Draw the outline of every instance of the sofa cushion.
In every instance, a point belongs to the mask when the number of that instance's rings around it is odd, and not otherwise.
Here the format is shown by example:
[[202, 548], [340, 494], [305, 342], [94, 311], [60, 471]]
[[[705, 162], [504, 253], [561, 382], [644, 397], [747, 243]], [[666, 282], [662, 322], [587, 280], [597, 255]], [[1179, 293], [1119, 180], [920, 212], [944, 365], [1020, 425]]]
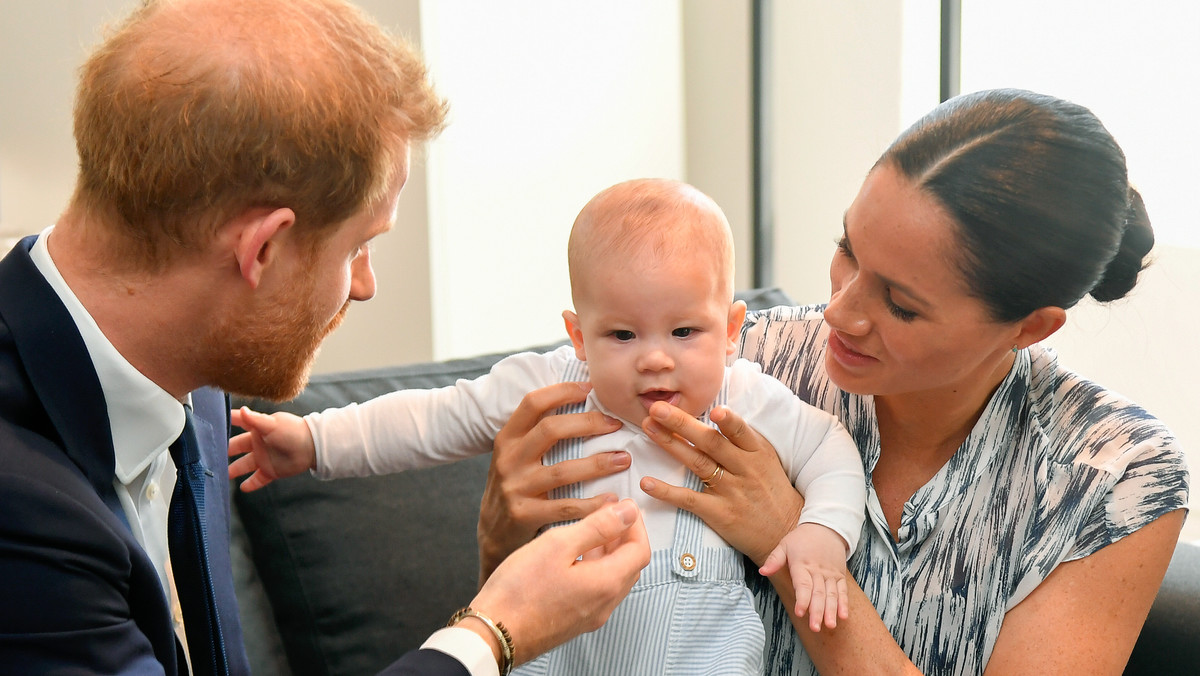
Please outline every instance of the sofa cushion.
[[[304, 474], [251, 493], [236, 492], [235, 502], [249, 541], [249, 552], [269, 603], [290, 669], [294, 674], [373, 674], [409, 650], [417, 647], [476, 593], [478, 566], [476, 531], [479, 506], [491, 456], [481, 456], [449, 465], [371, 478], [320, 481]], [[280, 405], [255, 399], [233, 401], [264, 412], [283, 410], [299, 414], [365, 400], [393, 390], [438, 387], [483, 375], [504, 353], [469, 359], [315, 376], [298, 399]], [[753, 309], [792, 302], [779, 289], [763, 289], [738, 294]], [[278, 669], [259, 664], [254, 673], [267, 675]], [[545, 352], [559, 344], [533, 348]]]
[[1164, 580], [1124, 672], [1125, 676], [1166, 676], [1171, 674], [1190, 675], [1200, 674], [1200, 543], [1180, 542], [1176, 548]]

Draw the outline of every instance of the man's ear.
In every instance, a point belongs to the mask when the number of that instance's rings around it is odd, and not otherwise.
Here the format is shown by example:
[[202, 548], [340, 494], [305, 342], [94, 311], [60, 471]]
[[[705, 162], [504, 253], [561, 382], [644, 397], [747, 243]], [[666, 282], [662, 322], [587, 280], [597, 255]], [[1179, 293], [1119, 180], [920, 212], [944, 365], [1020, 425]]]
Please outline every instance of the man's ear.
[[1023, 349], [1048, 337], [1065, 325], [1066, 313], [1063, 308], [1050, 306], [1037, 309], [1018, 322], [1019, 333], [1014, 340], [1014, 345], [1019, 349]]
[[727, 355], [731, 355], [735, 353], [737, 349], [737, 343], [740, 332], [744, 323], [747, 311], [747, 307], [745, 302], [741, 300], [736, 300], [731, 305], [729, 310], [727, 328]]
[[247, 214], [246, 219], [237, 225], [239, 229], [234, 252], [241, 275], [252, 289], [257, 289], [261, 281], [265, 267], [273, 261], [277, 255], [280, 244], [279, 235], [287, 231], [295, 222], [295, 213], [289, 208], [279, 208], [273, 210]]
[[582, 361], [586, 361], [586, 357], [583, 338], [583, 334], [579, 319], [576, 313], [566, 309], [562, 314], [566, 330], [574, 347], [577, 358]]

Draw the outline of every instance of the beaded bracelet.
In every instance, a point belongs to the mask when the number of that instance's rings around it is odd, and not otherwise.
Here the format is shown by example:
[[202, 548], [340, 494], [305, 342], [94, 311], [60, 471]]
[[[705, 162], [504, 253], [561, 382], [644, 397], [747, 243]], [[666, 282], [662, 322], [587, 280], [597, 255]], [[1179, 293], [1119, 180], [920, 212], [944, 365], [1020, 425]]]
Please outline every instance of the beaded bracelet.
[[494, 621], [490, 618], [476, 611], [468, 606], [460, 609], [454, 613], [446, 626], [454, 626], [467, 617], [474, 617], [485, 623], [496, 637], [500, 646], [501, 658], [500, 672], [501, 676], [508, 676], [513, 668], [515, 651], [513, 640], [508, 630], [502, 623]]

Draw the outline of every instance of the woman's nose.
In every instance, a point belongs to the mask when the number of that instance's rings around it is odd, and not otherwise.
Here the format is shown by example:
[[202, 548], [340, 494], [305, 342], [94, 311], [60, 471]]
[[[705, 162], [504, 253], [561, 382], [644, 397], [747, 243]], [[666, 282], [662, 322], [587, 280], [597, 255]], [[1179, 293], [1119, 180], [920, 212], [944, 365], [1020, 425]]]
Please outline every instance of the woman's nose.
[[829, 302], [824, 312], [824, 318], [831, 328], [852, 335], [863, 335], [870, 331], [870, 324], [867, 314], [862, 306], [860, 289], [855, 276], [849, 276], [834, 284]]

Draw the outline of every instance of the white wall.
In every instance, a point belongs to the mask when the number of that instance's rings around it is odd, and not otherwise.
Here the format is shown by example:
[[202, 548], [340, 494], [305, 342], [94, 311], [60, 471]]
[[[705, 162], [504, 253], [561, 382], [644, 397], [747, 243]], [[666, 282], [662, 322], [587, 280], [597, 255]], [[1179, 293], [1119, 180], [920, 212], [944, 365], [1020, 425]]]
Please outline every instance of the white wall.
[[[413, 153], [408, 182], [401, 193], [395, 230], [373, 242], [372, 258], [377, 279], [377, 294], [370, 302], [353, 304], [342, 327], [327, 339], [321, 349], [315, 368], [317, 372], [336, 372], [400, 363], [425, 361], [433, 357], [432, 311], [428, 222], [428, 191], [424, 149], [418, 148]], [[420, 0], [357, 0], [360, 6], [390, 30], [420, 47]]]
[[824, 302], [830, 293], [828, 271], [835, 240], [841, 233], [842, 216], [874, 161], [899, 130], [901, 122], [902, 0], [852, 0], [836, 3], [819, 0], [775, 2], [772, 95], [775, 238], [774, 261], [776, 283], [800, 303]]
[[452, 101], [451, 124], [429, 152], [431, 257], [435, 357], [441, 359], [523, 347], [566, 338], [560, 313], [571, 307], [566, 264], [566, 240], [575, 215], [594, 194], [616, 182], [640, 176], [684, 177], [681, 9], [678, 0], [566, 3], [550, 0], [503, 3], [443, 0], [423, 4], [422, 33], [427, 57], [439, 88]]
[[74, 188], [76, 157], [71, 128], [71, 108], [76, 80], [75, 72], [90, 46], [98, 41], [100, 26], [136, 5], [135, 0], [5, 0], [0, 3], [0, 237], [36, 233], [54, 222]]
[[733, 229], [735, 245], [735, 288], [750, 288], [752, 281], [752, 243], [750, 230], [752, 217], [751, 60], [751, 9], [748, 2], [731, 2], [727, 0], [687, 0], [683, 5], [684, 80], [686, 141], [686, 180], [713, 198], [723, 209]]

